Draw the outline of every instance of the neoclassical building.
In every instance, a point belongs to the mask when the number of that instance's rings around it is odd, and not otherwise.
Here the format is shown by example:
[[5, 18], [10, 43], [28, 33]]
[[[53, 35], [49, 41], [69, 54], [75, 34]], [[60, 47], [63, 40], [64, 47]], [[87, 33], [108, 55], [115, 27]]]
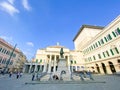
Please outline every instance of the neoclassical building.
[[76, 54], [76, 51], [72, 50], [70, 50], [67, 48], [63, 46], [59, 45], [55, 45], [53, 46], [49, 46], [43, 49], [38, 49], [36, 53], [35, 60], [34, 58], [33, 62], [29, 63], [26, 63], [23, 71], [26, 73], [30, 73], [35, 71], [39, 72], [43, 71], [41, 72], [49, 72], [47, 73], [56, 72], [57, 70], [58, 64], [60, 56], [60, 49], [63, 48], [64, 54], [63, 54], [65, 59], [66, 59], [67, 64], [66, 62], [66, 64], [70, 72], [70, 68], [73, 72], [73, 70], [77, 70], [80, 69], [79, 65], [78, 56], [77, 58], [78, 51]]
[[118, 17], [111, 22], [111, 23], [104, 27], [97, 26], [85, 25], [82, 26], [77, 34], [73, 40], [74, 41], [75, 49], [76, 51], [80, 51], [82, 55], [81, 60], [82, 61], [84, 61], [84, 65], [86, 68], [87, 69], [91, 70], [91, 71], [103, 74], [110, 74], [115, 73], [120, 71], [120, 16], [118, 16]]
[[112, 74], [118, 72], [120, 72], [120, 16], [118, 16], [118, 17], [111, 22], [111, 23], [104, 27], [99, 26], [87, 25], [82, 25], [80, 29], [76, 35], [75, 36], [73, 40], [75, 48], [74, 50], [69, 50], [69, 49], [64, 47], [64, 46], [57, 45], [53, 46], [49, 46], [43, 49], [38, 49], [34, 60], [34, 63], [26, 63], [24, 70], [24, 72], [31, 73], [29, 72], [36, 71], [51, 72], [55, 72], [57, 69], [57, 64], [60, 56], [59, 51], [60, 53], [60, 48], [63, 48], [65, 53], [64, 54], [65, 59], [66, 57], [68, 69], [71, 71], [92, 70], [91, 71], [93, 72], [103, 74]]

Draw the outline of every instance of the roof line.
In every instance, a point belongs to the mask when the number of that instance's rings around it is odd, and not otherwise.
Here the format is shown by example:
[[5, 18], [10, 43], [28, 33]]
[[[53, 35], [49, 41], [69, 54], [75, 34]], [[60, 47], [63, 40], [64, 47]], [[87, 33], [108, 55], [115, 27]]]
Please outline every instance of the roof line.
[[75, 40], [81, 32], [83, 29], [84, 28], [88, 28], [99, 29], [103, 29], [105, 27], [99, 26], [87, 25], [82, 25], [81, 27], [74, 38], [73, 41], [75, 41]]

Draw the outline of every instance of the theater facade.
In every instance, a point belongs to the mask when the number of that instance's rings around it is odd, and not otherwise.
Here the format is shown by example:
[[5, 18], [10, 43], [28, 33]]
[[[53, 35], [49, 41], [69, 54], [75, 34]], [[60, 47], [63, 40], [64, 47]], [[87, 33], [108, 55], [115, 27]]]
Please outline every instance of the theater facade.
[[103, 74], [111, 74], [120, 72], [120, 16], [119, 16], [116, 18], [110, 23], [106, 26], [105, 27], [89, 25], [82, 25], [80, 28], [78, 32], [75, 36], [73, 40], [75, 48], [74, 50], [70, 50], [67, 48], [63, 46], [59, 45], [49, 46], [43, 49], [38, 49], [36, 53], [35, 59], [30, 63], [26, 63], [24, 68], [24, 72], [30, 73], [31, 72], [37, 71], [48, 72], [48, 73], [52, 72], [56, 72], [57, 68], [57, 65], [59, 61], [60, 53], [60, 49], [63, 48], [64, 50], [64, 57], [67, 61], [68, 70], [73, 71], [90, 70], [91, 72]]

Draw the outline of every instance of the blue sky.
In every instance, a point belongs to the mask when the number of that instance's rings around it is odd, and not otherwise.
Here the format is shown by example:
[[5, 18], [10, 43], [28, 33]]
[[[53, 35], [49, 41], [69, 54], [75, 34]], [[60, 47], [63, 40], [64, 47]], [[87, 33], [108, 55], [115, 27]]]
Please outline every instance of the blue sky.
[[84, 24], [101, 26], [105, 26], [108, 24], [115, 18], [120, 14], [120, 1], [118, 0], [0, 0], [0, 37], [4, 39], [13, 45], [17, 44], [17, 48], [19, 48], [24, 52], [26, 56], [30, 59], [35, 55], [37, 49], [42, 48], [44, 48], [48, 46], [55, 45], [59, 41], [60, 45], [64, 46], [72, 50], [74, 49], [74, 46], [73, 39], [77, 33], [80, 27]]

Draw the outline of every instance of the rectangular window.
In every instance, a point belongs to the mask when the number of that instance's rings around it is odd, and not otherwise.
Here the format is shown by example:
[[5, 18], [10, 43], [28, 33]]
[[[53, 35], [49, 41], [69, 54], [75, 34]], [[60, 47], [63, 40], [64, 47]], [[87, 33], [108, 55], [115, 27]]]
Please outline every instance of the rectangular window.
[[116, 46], [115, 49], [115, 50], [118, 55], [119, 53], [119, 52]]
[[114, 32], [113, 31], [112, 33], [115, 38], [116, 36]]
[[2, 50], [2, 48], [0, 48], [0, 53]]
[[101, 44], [104, 44], [104, 42], [102, 38], [101, 40]]
[[89, 47], [90, 52], [91, 50], [91, 48]]
[[107, 56], [110, 56], [108, 51], [106, 51]]
[[105, 36], [104, 38], [107, 43], [107, 38]]
[[113, 51], [112, 50], [111, 48], [110, 50], [111, 54], [114, 55]]
[[2, 61], [2, 57], [0, 57], [0, 64]]
[[98, 40], [99, 45], [101, 46], [100, 42]]
[[36, 63], [38, 63], [38, 59], [36, 59]]
[[103, 53], [104, 59], [106, 57], [104, 51]]
[[99, 59], [101, 59], [101, 55], [99, 53], [98, 55]]
[[120, 36], [120, 29], [118, 28], [117, 27], [117, 31]]
[[97, 42], [95, 43], [96, 47], [98, 47]]
[[93, 43], [93, 45], [95, 49], [95, 45]]
[[107, 37], [108, 40], [111, 40], [112, 38], [110, 34], [108, 34]]
[[2, 49], [2, 54], [4, 51], [4, 49]]
[[96, 60], [95, 56], [93, 56], [93, 59]]
[[93, 49], [93, 46], [90, 47]]
[[42, 63], [42, 59], [40, 59], [40, 63]]
[[90, 61], [92, 61], [92, 58], [90, 56]]
[[76, 64], [76, 61], [74, 61], [74, 64]]

